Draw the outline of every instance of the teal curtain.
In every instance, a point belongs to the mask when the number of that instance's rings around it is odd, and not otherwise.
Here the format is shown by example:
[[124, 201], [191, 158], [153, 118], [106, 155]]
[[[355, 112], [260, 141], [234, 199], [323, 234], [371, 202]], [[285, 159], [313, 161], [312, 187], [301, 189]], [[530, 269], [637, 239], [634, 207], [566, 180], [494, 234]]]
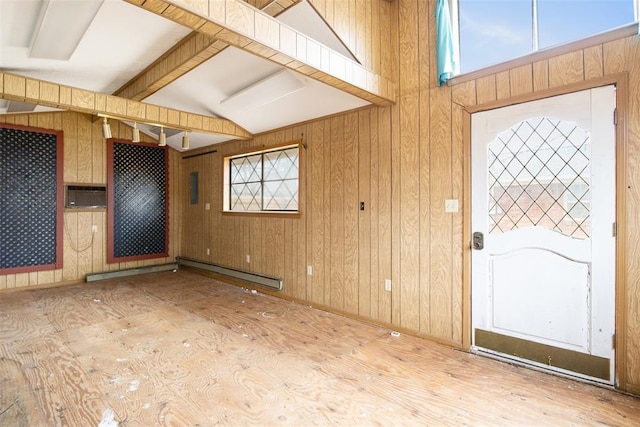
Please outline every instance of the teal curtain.
[[438, 77], [438, 85], [441, 86], [444, 84], [458, 72], [458, 58], [457, 51], [458, 47], [455, 45], [449, 8], [448, 0], [437, 0], [435, 15], [436, 19], [436, 49]]

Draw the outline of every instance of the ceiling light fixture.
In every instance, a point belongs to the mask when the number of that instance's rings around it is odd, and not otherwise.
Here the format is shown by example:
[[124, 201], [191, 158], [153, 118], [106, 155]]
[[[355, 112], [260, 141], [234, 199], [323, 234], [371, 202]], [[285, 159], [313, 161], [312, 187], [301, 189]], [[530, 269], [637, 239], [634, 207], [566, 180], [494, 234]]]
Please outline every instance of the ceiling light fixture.
[[[151, 127], [149, 135], [155, 135], [155, 134], [159, 128], [158, 141], [158, 146], [167, 146], [167, 138], [182, 132], [185, 132], [182, 141], [183, 149], [186, 143], [186, 149], [188, 149], [189, 143], [189, 138], [188, 133], [192, 131], [191, 129], [172, 126], [167, 128], [165, 125], [156, 123], [135, 121], [132, 126], [132, 142], [140, 142], [140, 129], [138, 124]], [[103, 135], [107, 138], [112, 138], [111, 129], [107, 119], [119, 120], [127, 123], [127, 124], [131, 123], [128, 118], [98, 113], [97, 116], [103, 119]], [[166, 133], [165, 128], [170, 131]]]
[[182, 148], [186, 150], [190, 149], [189, 148], [189, 136], [186, 130], [182, 138]]
[[132, 131], [132, 142], [136, 143], [140, 142], [140, 131], [137, 127], [137, 122], [134, 122], [133, 128]]
[[286, 69], [283, 69], [257, 82], [252, 84], [229, 96], [220, 101], [221, 105], [243, 111], [249, 111], [263, 106], [292, 94], [302, 89], [306, 86], [306, 78]]
[[159, 140], [158, 145], [163, 147], [166, 146], [166, 135], [164, 132], [164, 127], [161, 126], [160, 129]]
[[112, 134], [111, 130], [107, 117], [104, 117], [103, 120], [102, 129], [103, 127], [103, 137], [106, 139], [112, 138]]

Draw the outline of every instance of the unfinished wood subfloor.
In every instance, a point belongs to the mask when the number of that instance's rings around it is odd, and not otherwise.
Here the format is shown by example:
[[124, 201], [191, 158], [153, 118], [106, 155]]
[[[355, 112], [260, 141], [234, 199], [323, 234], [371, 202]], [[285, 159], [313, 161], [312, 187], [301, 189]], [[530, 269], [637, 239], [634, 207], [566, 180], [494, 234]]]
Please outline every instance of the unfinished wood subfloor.
[[391, 331], [234, 286], [187, 271], [178, 271], [60, 288], [0, 293], [0, 426], [99, 426], [319, 425], [637, 425], [640, 421], [640, 400], [608, 390], [461, 352], [411, 336], [392, 337]]

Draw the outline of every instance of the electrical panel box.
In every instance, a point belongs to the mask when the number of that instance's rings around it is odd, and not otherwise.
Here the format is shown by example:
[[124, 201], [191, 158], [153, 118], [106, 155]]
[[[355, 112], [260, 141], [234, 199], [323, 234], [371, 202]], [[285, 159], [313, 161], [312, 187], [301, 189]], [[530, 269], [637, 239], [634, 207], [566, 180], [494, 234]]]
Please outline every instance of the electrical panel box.
[[107, 205], [107, 197], [106, 186], [73, 185], [65, 185], [65, 208], [72, 209], [104, 209]]

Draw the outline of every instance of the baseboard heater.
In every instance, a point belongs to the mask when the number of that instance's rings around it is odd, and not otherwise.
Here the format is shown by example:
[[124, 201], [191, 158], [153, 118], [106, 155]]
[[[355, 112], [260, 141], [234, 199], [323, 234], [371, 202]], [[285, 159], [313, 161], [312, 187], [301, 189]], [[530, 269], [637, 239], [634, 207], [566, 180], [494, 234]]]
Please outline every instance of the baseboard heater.
[[256, 284], [280, 291], [282, 290], [282, 279], [255, 273], [240, 270], [215, 264], [203, 262], [177, 256], [176, 261], [179, 265], [196, 268], [216, 273]]
[[91, 282], [116, 278], [145, 274], [167, 271], [178, 270], [178, 263], [168, 263], [170, 264], [153, 265], [128, 269], [89, 274], [85, 277], [87, 282]]

